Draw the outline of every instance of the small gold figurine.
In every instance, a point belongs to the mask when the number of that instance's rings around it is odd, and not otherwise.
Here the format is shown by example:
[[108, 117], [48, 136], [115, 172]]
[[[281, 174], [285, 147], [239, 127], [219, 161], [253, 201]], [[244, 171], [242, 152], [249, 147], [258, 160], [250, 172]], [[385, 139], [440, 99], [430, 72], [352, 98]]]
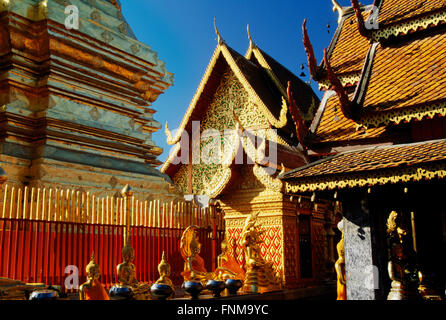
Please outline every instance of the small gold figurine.
[[222, 280], [230, 279], [243, 280], [245, 277], [245, 272], [240, 266], [235, 257], [235, 254], [231, 253], [230, 247], [225, 236], [224, 240], [222, 241], [221, 246], [222, 253], [218, 257], [218, 267], [215, 272], [217, 279]]
[[346, 287], [346, 277], [345, 262], [344, 239], [343, 222], [341, 221], [338, 225], [338, 229], [342, 232], [342, 236], [339, 242], [336, 247], [337, 248], [338, 256], [339, 257], [335, 264], [335, 268], [337, 276], [337, 300], [347, 300]]
[[122, 250], [122, 254], [123, 262], [117, 266], [117, 276], [120, 287], [126, 286], [131, 288], [134, 294], [134, 298], [137, 300], [150, 300], [150, 286], [147, 284], [137, 282], [136, 273], [136, 269], [133, 263], [135, 253], [134, 249], [130, 246], [129, 237], [128, 235], [126, 238], [126, 244]]
[[175, 293], [175, 288], [170, 278], [169, 277], [171, 273], [171, 267], [169, 263], [167, 261], [165, 256], [165, 252], [162, 253], [162, 258], [160, 263], [158, 266], [158, 271], [160, 276], [158, 280], [157, 279], [156, 284], [163, 284], [167, 285], [171, 287], [173, 291], [171, 297], [174, 297]]
[[197, 233], [198, 227], [196, 226], [189, 226], [183, 233], [180, 243], [180, 251], [182, 256], [185, 261], [184, 271], [181, 274], [183, 275], [184, 281], [199, 281], [205, 284], [209, 280], [215, 278], [215, 274], [212, 272], [207, 272], [205, 267], [203, 258], [199, 254], [201, 250], [201, 244], [198, 239]]
[[94, 251], [92, 254], [91, 260], [86, 267], [87, 278], [87, 282], [81, 285], [79, 290], [80, 296], [80, 300], [110, 300], [110, 299], [103, 285], [99, 282], [100, 272], [100, 267], [95, 261]]
[[246, 292], [258, 292], [260, 288], [261, 293], [272, 290], [281, 288], [280, 282], [274, 272], [273, 263], [265, 261], [261, 254], [260, 244], [263, 242], [260, 238], [264, 231], [260, 231], [256, 225], [259, 212], [250, 215], [247, 219], [241, 235], [241, 243], [244, 249], [246, 268], [246, 274], [243, 289]]

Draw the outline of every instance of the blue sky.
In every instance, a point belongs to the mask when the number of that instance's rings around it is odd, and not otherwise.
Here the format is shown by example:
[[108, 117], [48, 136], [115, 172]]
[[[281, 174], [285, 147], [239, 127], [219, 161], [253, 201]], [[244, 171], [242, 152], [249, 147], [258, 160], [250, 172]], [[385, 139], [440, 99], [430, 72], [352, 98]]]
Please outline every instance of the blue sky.
[[[257, 45], [298, 76], [302, 72], [300, 65], [307, 62], [302, 41], [302, 33], [301, 28], [303, 20], [307, 18], [307, 27], [319, 62], [322, 58], [323, 48], [328, 46], [336, 28], [338, 16], [337, 12], [333, 12], [331, 0], [313, 0], [309, 1], [295, 0], [219, 0], [121, 0], [124, 15], [139, 41], [149, 45], [158, 53], [159, 58], [166, 62], [167, 69], [175, 75], [175, 84], [164, 93], [152, 106], [156, 110], [155, 119], [163, 124], [163, 129], [154, 134], [153, 138], [156, 144], [164, 149], [164, 153], [158, 158], [163, 161], [167, 158], [170, 148], [165, 142], [164, 125], [167, 119], [171, 130], [177, 128], [200, 82], [217, 43], [212, 20], [216, 18], [218, 28], [226, 44], [244, 55], [249, 45], [246, 28], [249, 23], [251, 34]], [[346, 6], [350, 4], [350, 0], [339, 0], [340, 4]], [[308, 81], [308, 70], [304, 69], [306, 77], [301, 79]]]

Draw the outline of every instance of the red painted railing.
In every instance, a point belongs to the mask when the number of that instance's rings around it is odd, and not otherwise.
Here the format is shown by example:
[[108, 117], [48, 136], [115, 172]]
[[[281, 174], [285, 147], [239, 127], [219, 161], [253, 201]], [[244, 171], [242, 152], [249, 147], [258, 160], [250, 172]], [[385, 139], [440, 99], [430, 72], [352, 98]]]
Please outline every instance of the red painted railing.
[[[122, 262], [121, 253], [124, 242], [125, 226], [113, 225], [84, 224], [79, 223], [0, 218], [0, 276], [23, 281], [29, 283], [44, 283], [48, 285], [61, 285], [65, 290], [65, 281], [69, 275], [65, 270], [67, 266], [77, 266], [79, 274], [79, 285], [86, 280], [85, 267], [90, 260], [93, 250], [97, 262], [101, 268], [101, 281], [108, 288], [116, 283], [116, 266]], [[184, 228], [170, 228], [135, 226], [129, 226], [131, 246], [135, 249], [135, 263], [138, 281], [148, 283], [156, 281], [159, 275], [157, 269], [163, 250], [172, 270], [171, 279], [176, 284], [182, 284], [181, 273], [184, 267], [184, 262], [179, 251], [180, 239]], [[204, 258], [207, 270], [211, 270], [212, 256], [212, 228], [199, 228], [199, 238], [202, 245], [202, 251], [200, 255]], [[223, 235], [223, 231], [217, 231], [215, 242], [219, 251]]]
[[158, 200], [148, 201], [141, 201], [133, 197], [114, 197], [98, 198], [92, 195], [72, 190], [29, 188], [21, 189], [5, 185], [1, 187], [0, 202], [0, 276], [30, 283], [44, 283], [48, 285], [59, 285], [65, 288], [65, 281], [69, 275], [65, 273], [67, 265], [78, 267], [79, 285], [86, 280], [85, 268], [94, 251], [97, 263], [101, 266], [101, 281], [108, 287], [116, 283], [116, 266], [122, 262], [121, 255], [126, 227], [128, 228], [131, 244], [135, 250], [135, 264], [138, 281], [143, 282], [154, 282], [158, 276], [157, 267], [164, 250], [172, 270], [171, 278], [175, 284], [180, 284], [182, 280], [181, 275], [184, 265], [179, 248], [182, 232], [191, 224], [199, 227], [198, 235], [203, 248], [201, 254], [209, 271], [215, 267], [215, 259], [219, 253], [224, 234], [224, 221], [222, 216], [216, 213], [214, 217], [211, 208], [203, 209], [190, 202], [162, 203]]

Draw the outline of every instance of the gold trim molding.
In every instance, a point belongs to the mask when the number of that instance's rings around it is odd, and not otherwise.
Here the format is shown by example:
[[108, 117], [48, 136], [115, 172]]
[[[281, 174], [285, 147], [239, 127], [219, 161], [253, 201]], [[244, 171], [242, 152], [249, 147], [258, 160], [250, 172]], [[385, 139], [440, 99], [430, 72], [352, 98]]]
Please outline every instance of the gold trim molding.
[[287, 192], [290, 193], [309, 192], [350, 188], [390, 184], [405, 183], [412, 181], [431, 180], [435, 178], [446, 178], [446, 163], [438, 164], [426, 165], [421, 168], [411, 167], [390, 170], [386, 172], [375, 172], [367, 174], [354, 174], [347, 177], [339, 177], [341, 176], [327, 178], [305, 179], [300, 182], [285, 182], [285, 187]]
[[[356, 73], [354, 74], [347, 75], [341, 76], [343, 75], [339, 76], [339, 80], [340, 80], [342, 85], [344, 86], [349, 85], [354, 85], [359, 82], [361, 77], [361, 73]], [[328, 79], [325, 79], [319, 82], [319, 89], [322, 90], [327, 90], [330, 88], [331, 84]]]
[[401, 34], [405, 35], [411, 31], [417, 31], [420, 27], [425, 29], [432, 25], [436, 26], [442, 23], [446, 22], [446, 11], [443, 11], [418, 19], [410, 21], [375, 31], [372, 35], [372, 39], [375, 41], [378, 41], [382, 39], [387, 39], [391, 36], [397, 36]]
[[393, 123], [398, 125], [402, 122], [409, 122], [415, 120], [421, 121], [423, 118], [427, 117], [432, 118], [437, 115], [446, 116], [446, 103], [446, 102], [433, 104], [429, 106], [424, 106], [426, 105], [400, 110], [395, 110], [387, 112], [384, 111], [377, 114], [367, 114], [359, 119], [357, 123], [367, 128], [372, 127], [377, 127], [383, 125], [387, 125]]

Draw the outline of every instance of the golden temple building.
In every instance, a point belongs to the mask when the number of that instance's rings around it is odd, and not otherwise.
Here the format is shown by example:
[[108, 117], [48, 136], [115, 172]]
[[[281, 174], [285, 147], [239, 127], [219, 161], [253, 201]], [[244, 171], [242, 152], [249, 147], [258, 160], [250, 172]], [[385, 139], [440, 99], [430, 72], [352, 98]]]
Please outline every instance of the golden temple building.
[[360, 5], [356, 0], [352, 0], [352, 7], [342, 7], [333, 0], [339, 15], [339, 26], [321, 64], [317, 64], [305, 26], [304, 41], [313, 78], [319, 82], [324, 95], [313, 120], [307, 138], [311, 163], [280, 175], [287, 193], [312, 195], [324, 199], [336, 199], [342, 206], [347, 300], [385, 299], [396, 300], [417, 299], [440, 300], [445, 298], [446, 211], [443, 204], [446, 170], [446, 55], [446, 0], [382, 0], [368, 6]]
[[228, 46], [217, 30], [218, 43], [207, 69], [178, 129], [174, 134], [166, 127], [168, 142], [174, 148], [160, 170], [169, 176], [180, 191], [185, 195], [218, 200], [224, 213], [227, 241], [235, 251], [237, 260], [242, 267], [246, 263], [240, 238], [247, 217], [258, 212], [258, 225], [263, 231], [261, 249], [263, 259], [274, 266], [275, 275], [283, 288], [296, 288], [320, 284], [328, 278], [334, 279], [331, 266], [334, 262], [334, 201], [315, 200], [310, 197], [294, 197], [287, 194], [284, 183], [277, 178], [279, 174], [308, 163], [309, 159], [306, 150], [300, 147], [299, 140], [301, 136], [294, 120], [309, 126], [320, 102], [311, 88], [256, 45], [249, 34], [250, 47], [244, 56]]

